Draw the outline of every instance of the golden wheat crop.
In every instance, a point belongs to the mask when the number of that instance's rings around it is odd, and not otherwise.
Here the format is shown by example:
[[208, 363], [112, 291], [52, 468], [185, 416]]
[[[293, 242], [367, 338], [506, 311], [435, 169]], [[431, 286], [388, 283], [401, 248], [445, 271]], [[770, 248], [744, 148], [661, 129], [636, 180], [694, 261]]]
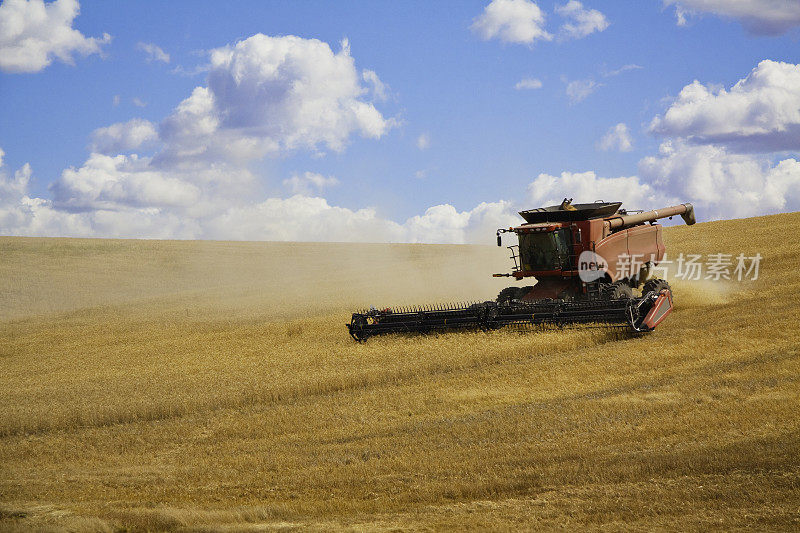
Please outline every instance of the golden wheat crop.
[[668, 252], [763, 254], [760, 276], [756, 282], [673, 282], [677, 309], [655, 333], [639, 338], [597, 329], [477, 332], [375, 338], [360, 346], [351, 340], [343, 327], [354, 307], [491, 298], [507, 283], [487, 275], [508, 270], [506, 253], [494, 247], [459, 246], [133, 241], [0, 238], [0, 529], [133, 530], [482, 528], [793, 529], [800, 527], [800, 306], [799, 245], [791, 237], [800, 230], [800, 213], [666, 229]]

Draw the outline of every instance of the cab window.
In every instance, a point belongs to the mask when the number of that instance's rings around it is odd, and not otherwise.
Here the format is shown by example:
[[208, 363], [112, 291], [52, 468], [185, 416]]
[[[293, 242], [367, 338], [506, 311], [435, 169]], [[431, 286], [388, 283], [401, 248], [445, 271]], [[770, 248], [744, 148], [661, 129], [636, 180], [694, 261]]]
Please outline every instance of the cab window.
[[569, 232], [566, 228], [549, 232], [537, 233], [525, 233], [519, 234], [519, 250], [523, 270], [528, 271], [570, 270], [570, 243]]

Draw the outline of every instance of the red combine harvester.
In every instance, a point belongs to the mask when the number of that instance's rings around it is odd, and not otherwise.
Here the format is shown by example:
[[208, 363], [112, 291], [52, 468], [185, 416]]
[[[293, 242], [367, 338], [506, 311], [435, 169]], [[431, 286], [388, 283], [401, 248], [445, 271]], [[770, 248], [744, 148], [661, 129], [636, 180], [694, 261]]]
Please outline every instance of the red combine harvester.
[[[514, 267], [511, 273], [493, 275], [497, 277], [513, 277], [518, 281], [532, 277], [536, 279], [535, 285], [502, 289], [496, 300], [467, 305], [372, 309], [353, 314], [348, 329], [353, 338], [361, 343], [371, 336], [390, 333], [415, 332], [471, 328], [496, 329], [507, 325], [568, 324], [591, 323], [624, 326], [638, 332], [652, 331], [671, 311], [673, 303], [671, 289], [664, 279], [647, 279], [651, 269], [663, 259], [665, 251], [659, 219], [680, 215], [688, 226], [695, 223], [694, 209], [690, 203], [644, 212], [631, 212], [621, 209], [621, 202], [609, 203], [573, 204], [566, 199], [559, 205], [519, 212], [526, 222], [520, 226], [497, 230], [497, 244], [502, 247], [502, 233], [517, 233], [518, 244], [509, 246]], [[641, 297], [633, 294], [641, 288]]]

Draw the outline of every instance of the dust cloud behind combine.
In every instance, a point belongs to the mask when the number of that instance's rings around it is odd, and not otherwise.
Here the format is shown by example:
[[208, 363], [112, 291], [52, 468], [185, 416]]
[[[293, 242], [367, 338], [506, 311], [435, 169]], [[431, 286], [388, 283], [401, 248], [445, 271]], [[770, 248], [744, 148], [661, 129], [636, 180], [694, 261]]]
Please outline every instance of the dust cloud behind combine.
[[491, 273], [509, 271], [508, 251], [489, 246], [243, 242], [62, 239], [40, 239], [0, 237], [0, 320], [39, 316], [101, 306], [148, 305], [155, 300], [163, 300], [158, 312], [186, 310], [192, 316], [216, 317], [248, 315], [282, 317], [306, 316], [347, 306], [398, 305], [492, 299], [508, 282], [491, 277]]
[[668, 254], [763, 254], [758, 281], [672, 281], [677, 309], [654, 333], [639, 337], [587, 328], [378, 337], [360, 345], [350, 339], [344, 326], [354, 308], [489, 299], [510, 282], [489, 275], [509, 270], [508, 250], [491, 247], [415, 245], [148, 241], [0, 238], [0, 524], [0, 528], [87, 531], [329, 529], [516, 529], [529, 526], [576, 529], [797, 529], [800, 494], [800, 379], [800, 278], [797, 274], [800, 245], [785, 236], [800, 233], [800, 213], [665, 228]]

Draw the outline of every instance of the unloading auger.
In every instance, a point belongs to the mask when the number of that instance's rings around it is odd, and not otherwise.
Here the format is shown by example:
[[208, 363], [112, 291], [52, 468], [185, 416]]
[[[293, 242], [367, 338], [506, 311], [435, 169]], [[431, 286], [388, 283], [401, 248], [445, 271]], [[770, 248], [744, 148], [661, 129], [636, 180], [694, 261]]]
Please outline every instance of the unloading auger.
[[[535, 285], [502, 289], [495, 301], [455, 305], [370, 309], [355, 313], [347, 326], [351, 336], [360, 343], [372, 336], [390, 333], [426, 333], [436, 331], [467, 329], [493, 330], [506, 326], [592, 324], [623, 327], [635, 332], [651, 332], [673, 309], [673, 297], [669, 284], [663, 279], [647, 279], [651, 271], [664, 257], [665, 251], [659, 219], [680, 215], [688, 226], [695, 223], [694, 207], [688, 203], [646, 212], [632, 212], [621, 209], [621, 202], [608, 203], [574, 204], [565, 198], [562, 204], [520, 212], [526, 223], [519, 226], [497, 230], [497, 244], [502, 247], [502, 234], [513, 232], [518, 236], [518, 244], [508, 246], [514, 265], [511, 273], [494, 275], [494, 277], [512, 277], [519, 281], [531, 276], [536, 279]], [[640, 290], [640, 297], [633, 293]]]

